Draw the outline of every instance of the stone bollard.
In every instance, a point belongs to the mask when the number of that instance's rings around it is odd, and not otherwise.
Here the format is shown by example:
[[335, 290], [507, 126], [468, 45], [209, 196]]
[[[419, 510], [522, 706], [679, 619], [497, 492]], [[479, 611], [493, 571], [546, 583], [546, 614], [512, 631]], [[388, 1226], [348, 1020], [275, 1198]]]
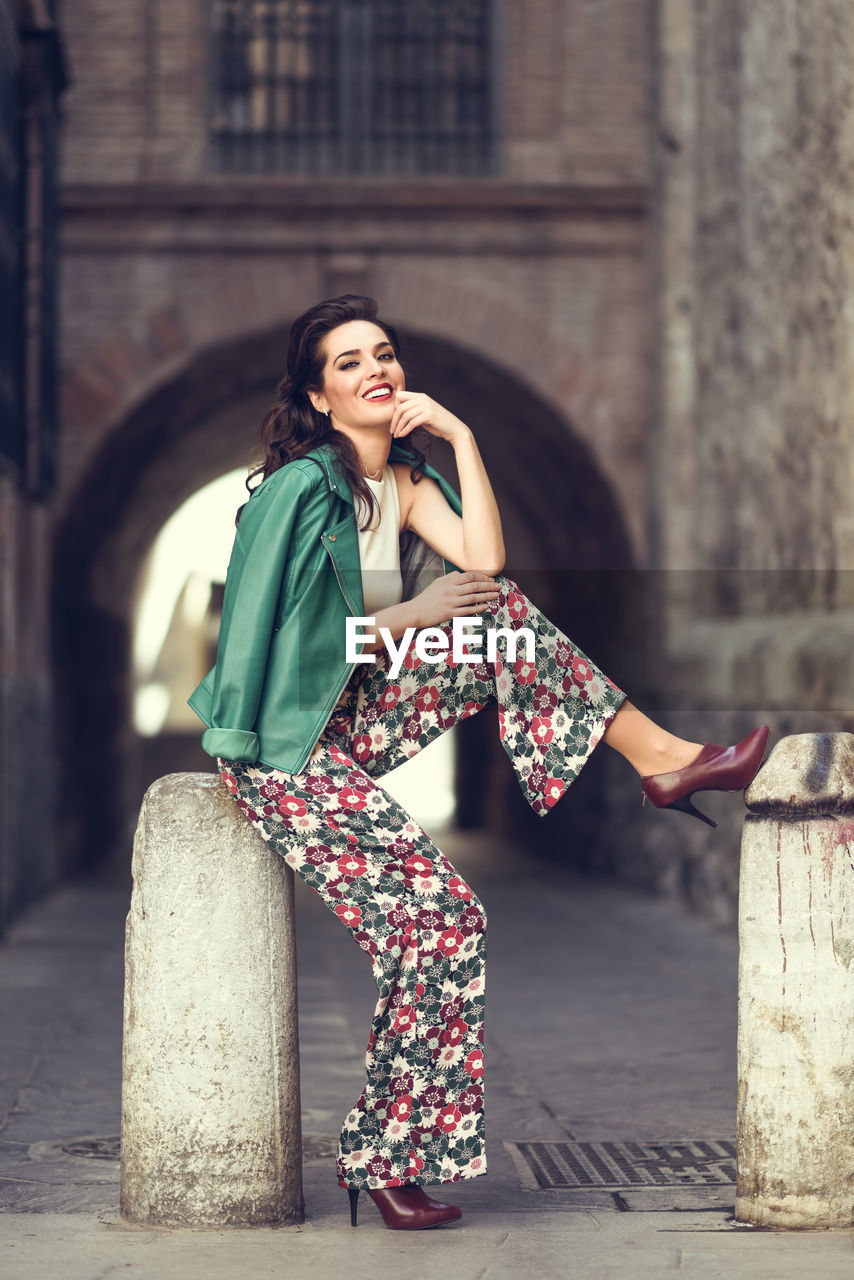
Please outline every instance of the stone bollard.
[[121, 1216], [132, 1223], [192, 1227], [239, 1227], [292, 1224], [303, 1221], [294, 919], [293, 872], [244, 818], [217, 774], [183, 773], [162, 777], [147, 790], [141, 809], [133, 851], [133, 889], [126, 929], [121, 1149]]
[[742, 841], [739, 922], [738, 1134], [736, 1220], [750, 1224], [795, 1228], [850, 1227], [854, 1221], [854, 734], [801, 734], [779, 740], [745, 795], [749, 809]]

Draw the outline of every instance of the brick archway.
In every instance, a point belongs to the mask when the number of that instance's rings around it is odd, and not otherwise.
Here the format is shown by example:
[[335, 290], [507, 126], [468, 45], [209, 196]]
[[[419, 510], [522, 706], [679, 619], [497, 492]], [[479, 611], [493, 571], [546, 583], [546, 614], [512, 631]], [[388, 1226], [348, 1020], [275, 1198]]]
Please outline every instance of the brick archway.
[[[172, 365], [170, 372], [107, 430], [80, 471], [58, 526], [55, 552], [54, 643], [59, 741], [61, 749], [60, 790], [64, 851], [69, 868], [94, 864], [116, 849], [126, 850], [138, 798], [131, 793], [126, 763], [131, 754], [130, 687], [131, 616], [134, 587], [144, 555], [162, 525], [183, 500], [209, 480], [249, 461], [258, 423], [279, 379], [287, 326], [278, 322], [267, 330], [217, 342]], [[561, 626], [570, 627], [566, 604], [569, 597], [593, 638], [610, 631], [608, 571], [629, 569], [632, 557], [622, 515], [589, 450], [546, 400], [507, 369], [464, 344], [404, 327], [409, 385], [422, 387], [460, 413], [474, 428], [502, 508], [511, 554], [508, 568]], [[453, 479], [452, 459], [436, 449], [433, 461]], [[198, 767], [214, 764], [202, 756]]]

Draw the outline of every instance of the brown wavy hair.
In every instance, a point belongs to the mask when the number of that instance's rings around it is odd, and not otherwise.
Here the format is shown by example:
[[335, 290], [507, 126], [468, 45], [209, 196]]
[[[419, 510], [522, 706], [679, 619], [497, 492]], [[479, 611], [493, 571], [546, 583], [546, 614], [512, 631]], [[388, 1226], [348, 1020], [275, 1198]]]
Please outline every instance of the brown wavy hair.
[[[335, 429], [327, 416], [315, 410], [307, 392], [322, 390], [324, 358], [323, 341], [328, 333], [343, 324], [356, 320], [371, 321], [384, 331], [400, 362], [400, 344], [396, 331], [378, 317], [378, 304], [374, 299], [359, 295], [345, 294], [316, 304], [297, 318], [290, 328], [285, 373], [277, 387], [277, 399], [265, 415], [258, 436], [265, 453], [264, 460], [249, 473], [245, 484], [251, 495], [256, 487], [250, 483], [258, 475], [260, 483], [286, 464], [302, 457], [319, 444], [328, 442], [334, 447], [348, 485], [355, 498], [363, 504], [366, 512], [364, 528], [370, 523], [377, 508], [376, 500], [364, 478], [358, 453], [350, 438]], [[426, 456], [412, 441], [413, 432], [406, 440], [416, 459], [410, 473], [415, 484], [421, 479]], [[237, 525], [246, 503], [238, 510], [235, 521]], [[429, 441], [429, 434], [422, 432], [422, 437]]]

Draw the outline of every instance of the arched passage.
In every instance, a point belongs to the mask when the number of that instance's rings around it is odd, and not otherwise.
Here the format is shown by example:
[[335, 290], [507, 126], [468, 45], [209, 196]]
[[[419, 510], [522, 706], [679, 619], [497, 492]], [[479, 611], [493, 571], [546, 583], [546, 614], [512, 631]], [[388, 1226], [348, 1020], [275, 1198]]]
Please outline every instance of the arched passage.
[[[281, 375], [287, 329], [283, 326], [205, 351], [130, 411], [93, 457], [57, 532], [54, 585], [54, 653], [60, 763], [61, 831], [68, 868], [93, 865], [115, 849], [125, 849], [139, 799], [129, 790], [133, 732], [130, 713], [130, 630], [134, 588], [144, 556], [163, 523], [182, 501], [207, 481], [251, 460], [258, 425]], [[501, 508], [510, 555], [506, 570], [580, 644], [607, 656], [616, 614], [611, 579], [631, 566], [628, 538], [616, 501], [585, 447], [535, 389], [479, 355], [431, 334], [403, 333], [409, 387], [426, 390], [466, 420], [474, 429]], [[487, 773], [465, 777], [469, 820], [476, 822]], [[453, 453], [437, 443], [431, 458], [454, 481]], [[466, 733], [485, 742], [491, 727], [481, 715], [467, 722]], [[464, 753], [467, 760], [490, 758], [486, 750]], [[198, 768], [214, 767], [200, 751]]]

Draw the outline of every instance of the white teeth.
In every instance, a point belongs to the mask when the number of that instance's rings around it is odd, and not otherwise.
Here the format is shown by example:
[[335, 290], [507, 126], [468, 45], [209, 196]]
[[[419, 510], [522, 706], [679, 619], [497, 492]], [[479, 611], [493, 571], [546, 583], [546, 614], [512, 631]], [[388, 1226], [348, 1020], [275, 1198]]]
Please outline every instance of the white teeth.
[[389, 388], [380, 388], [367, 393], [364, 398], [371, 399], [375, 399], [389, 394]]

